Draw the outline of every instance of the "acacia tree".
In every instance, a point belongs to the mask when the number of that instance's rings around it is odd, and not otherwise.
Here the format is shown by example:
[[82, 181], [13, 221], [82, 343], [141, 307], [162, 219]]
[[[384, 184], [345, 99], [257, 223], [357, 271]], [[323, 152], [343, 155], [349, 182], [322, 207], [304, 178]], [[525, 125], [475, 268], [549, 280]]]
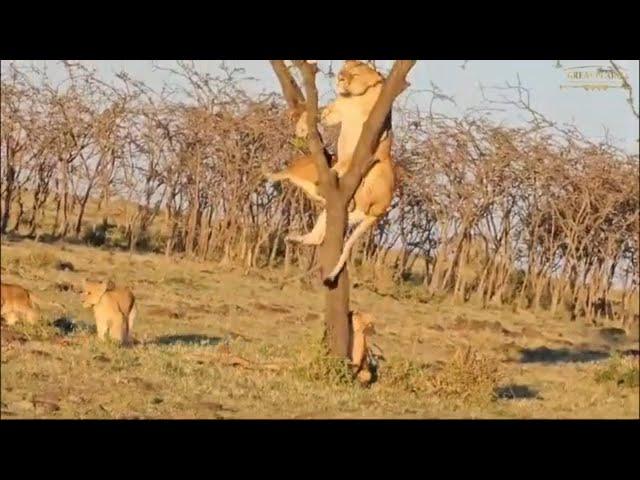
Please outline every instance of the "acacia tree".
[[[415, 60], [397, 60], [385, 82], [379, 97], [365, 122], [350, 165], [346, 173], [340, 178], [329, 167], [329, 157], [323, 141], [317, 129], [318, 107], [318, 94], [315, 82], [317, 66], [307, 61], [294, 61], [295, 66], [301, 71], [306, 98], [303, 97], [302, 91], [282, 60], [271, 62], [280, 83], [294, 119], [298, 118], [306, 109], [309, 145], [319, 176], [319, 192], [326, 202], [326, 230], [324, 240], [319, 249], [319, 260], [322, 276], [332, 270], [338, 261], [344, 246], [344, 238], [347, 228], [347, 207], [364, 176], [376, 160], [373, 156], [384, 124], [389, 117], [394, 100], [407, 87], [406, 76], [415, 63]], [[325, 280], [325, 338], [330, 354], [339, 357], [348, 356], [349, 332], [349, 280], [346, 265], [332, 282]]]

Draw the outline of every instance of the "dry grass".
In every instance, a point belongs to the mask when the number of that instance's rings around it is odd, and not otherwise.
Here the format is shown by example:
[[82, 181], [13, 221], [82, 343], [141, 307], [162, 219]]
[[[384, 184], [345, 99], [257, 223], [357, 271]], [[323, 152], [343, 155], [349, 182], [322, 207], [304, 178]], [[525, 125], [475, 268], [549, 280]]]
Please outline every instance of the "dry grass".
[[324, 383], [328, 385], [345, 385], [354, 384], [353, 380], [353, 376], [346, 360], [341, 359], [329, 356], [321, 340], [321, 336], [317, 335], [315, 338], [311, 337], [304, 342], [295, 356], [295, 367], [291, 370], [301, 381], [310, 382]]
[[640, 372], [638, 358], [629, 357], [624, 358], [616, 354], [608, 361], [606, 365], [597, 371], [596, 377], [596, 381], [602, 383], [610, 382], [620, 387], [636, 389], [640, 388]]
[[44, 250], [36, 250], [34, 251], [28, 251], [18, 255], [10, 257], [7, 261], [7, 268], [19, 271], [23, 269], [41, 269], [51, 267], [59, 261], [57, 256], [52, 253], [52, 252]]
[[[281, 272], [261, 271], [245, 275], [212, 265], [165, 258], [156, 254], [140, 255], [67, 244], [44, 244], [22, 241], [2, 244], [2, 278], [35, 290], [40, 298], [67, 306], [63, 313], [44, 306], [44, 325], [2, 327], [1, 418], [638, 418], [637, 357], [610, 357], [612, 353], [639, 349], [630, 338], [605, 339], [595, 327], [522, 313], [437, 302], [422, 303], [408, 291], [400, 300], [362, 288], [352, 290], [353, 307], [373, 311], [380, 320], [373, 341], [384, 353], [377, 382], [365, 390], [352, 380], [345, 363], [324, 357], [321, 346], [323, 292], [287, 284], [281, 291], [276, 281]], [[91, 312], [84, 310], [74, 289], [84, 277], [108, 277], [133, 288], [140, 308], [134, 331], [137, 344], [128, 349], [97, 341]], [[59, 261], [72, 262], [74, 269], [59, 269]]]
[[500, 364], [496, 358], [487, 356], [474, 351], [472, 347], [465, 347], [457, 350], [451, 360], [445, 363], [444, 367], [431, 377], [431, 385], [435, 394], [446, 399], [467, 404], [484, 404], [496, 399], [496, 391], [504, 378], [504, 374]]

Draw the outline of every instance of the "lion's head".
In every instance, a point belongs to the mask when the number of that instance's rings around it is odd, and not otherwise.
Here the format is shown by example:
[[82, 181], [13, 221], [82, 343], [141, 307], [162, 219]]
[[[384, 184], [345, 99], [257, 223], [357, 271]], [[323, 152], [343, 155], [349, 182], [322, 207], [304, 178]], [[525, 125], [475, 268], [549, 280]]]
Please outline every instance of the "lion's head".
[[98, 304], [103, 296], [106, 292], [115, 288], [115, 286], [111, 280], [97, 282], [95, 281], [85, 280], [83, 287], [82, 298], [82, 304], [84, 308], [90, 308]]
[[337, 91], [339, 95], [346, 96], [358, 96], [362, 95], [372, 87], [383, 82], [384, 79], [382, 75], [366, 63], [354, 60], [347, 60], [338, 74], [337, 79]]

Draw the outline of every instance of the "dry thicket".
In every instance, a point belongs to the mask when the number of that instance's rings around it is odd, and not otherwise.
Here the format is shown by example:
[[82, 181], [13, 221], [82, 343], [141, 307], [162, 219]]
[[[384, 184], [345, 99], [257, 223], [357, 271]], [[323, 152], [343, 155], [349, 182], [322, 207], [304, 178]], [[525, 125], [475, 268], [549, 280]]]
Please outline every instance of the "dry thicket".
[[[188, 62], [180, 62], [170, 77], [182, 79], [156, 91], [122, 73], [109, 84], [81, 65], [65, 61], [67, 76], [64, 82], [53, 82], [44, 71], [31, 67], [3, 66], [1, 100], [1, 228], [3, 233], [112, 243], [127, 249], [149, 249], [211, 261], [240, 264], [247, 268], [311, 266], [316, 260], [314, 251], [283, 242], [288, 230], [308, 231], [317, 212], [304, 194], [288, 184], [268, 185], [261, 172], [265, 165], [274, 171], [309, 148], [294, 137], [286, 106], [280, 94], [249, 95], [235, 71], [226, 68], [219, 77], [201, 72]], [[530, 108], [525, 90], [516, 85], [512, 104], [530, 115], [531, 121], [516, 128], [499, 125], [479, 110], [455, 119], [413, 109], [394, 108], [395, 159], [400, 183], [391, 211], [353, 251], [350, 266], [359, 275], [392, 275], [396, 282], [420, 283], [426, 295], [489, 304], [511, 304], [520, 308], [543, 309], [592, 320], [599, 315], [633, 315], [638, 310], [640, 203], [638, 160], [606, 143], [591, 142], [574, 129], [558, 127]], [[85, 219], [87, 206], [93, 202], [104, 220], [97, 225]], [[124, 199], [129, 203], [122, 215], [114, 215], [109, 206]]]

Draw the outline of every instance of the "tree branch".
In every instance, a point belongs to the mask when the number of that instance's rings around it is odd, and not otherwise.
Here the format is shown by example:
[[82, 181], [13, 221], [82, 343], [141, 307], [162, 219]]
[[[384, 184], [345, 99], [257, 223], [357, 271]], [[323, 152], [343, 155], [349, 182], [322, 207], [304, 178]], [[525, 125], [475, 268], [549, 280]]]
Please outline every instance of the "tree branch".
[[305, 99], [299, 87], [283, 60], [271, 60], [270, 62], [282, 88], [283, 94], [289, 106], [294, 122], [301, 116], [305, 109]]
[[636, 118], [640, 118], [639, 113], [635, 107], [635, 103], [633, 97], [633, 89], [628, 81], [626, 76], [619, 66], [612, 60], [609, 60], [610, 64], [619, 76], [622, 82], [622, 87], [628, 92], [627, 99], [627, 103], [630, 105], [632, 112]]
[[295, 61], [296, 66], [299, 68], [302, 74], [306, 96], [306, 104], [308, 135], [309, 146], [315, 162], [319, 177], [320, 187], [320, 193], [324, 196], [325, 189], [331, 184], [336, 185], [337, 175], [330, 170], [327, 156], [324, 148], [324, 144], [317, 128], [318, 110], [318, 94], [315, 82], [315, 76], [317, 72], [317, 66], [306, 61]]
[[406, 76], [416, 62], [415, 60], [397, 60], [383, 86], [381, 93], [364, 125], [358, 142], [353, 155], [353, 159], [348, 170], [342, 178], [341, 187], [347, 198], [351, 199], [364, 176], [375, 161], [373, 157], [383, 126], [389, 115], [395, 98], [410, 85], [406, 82]]

